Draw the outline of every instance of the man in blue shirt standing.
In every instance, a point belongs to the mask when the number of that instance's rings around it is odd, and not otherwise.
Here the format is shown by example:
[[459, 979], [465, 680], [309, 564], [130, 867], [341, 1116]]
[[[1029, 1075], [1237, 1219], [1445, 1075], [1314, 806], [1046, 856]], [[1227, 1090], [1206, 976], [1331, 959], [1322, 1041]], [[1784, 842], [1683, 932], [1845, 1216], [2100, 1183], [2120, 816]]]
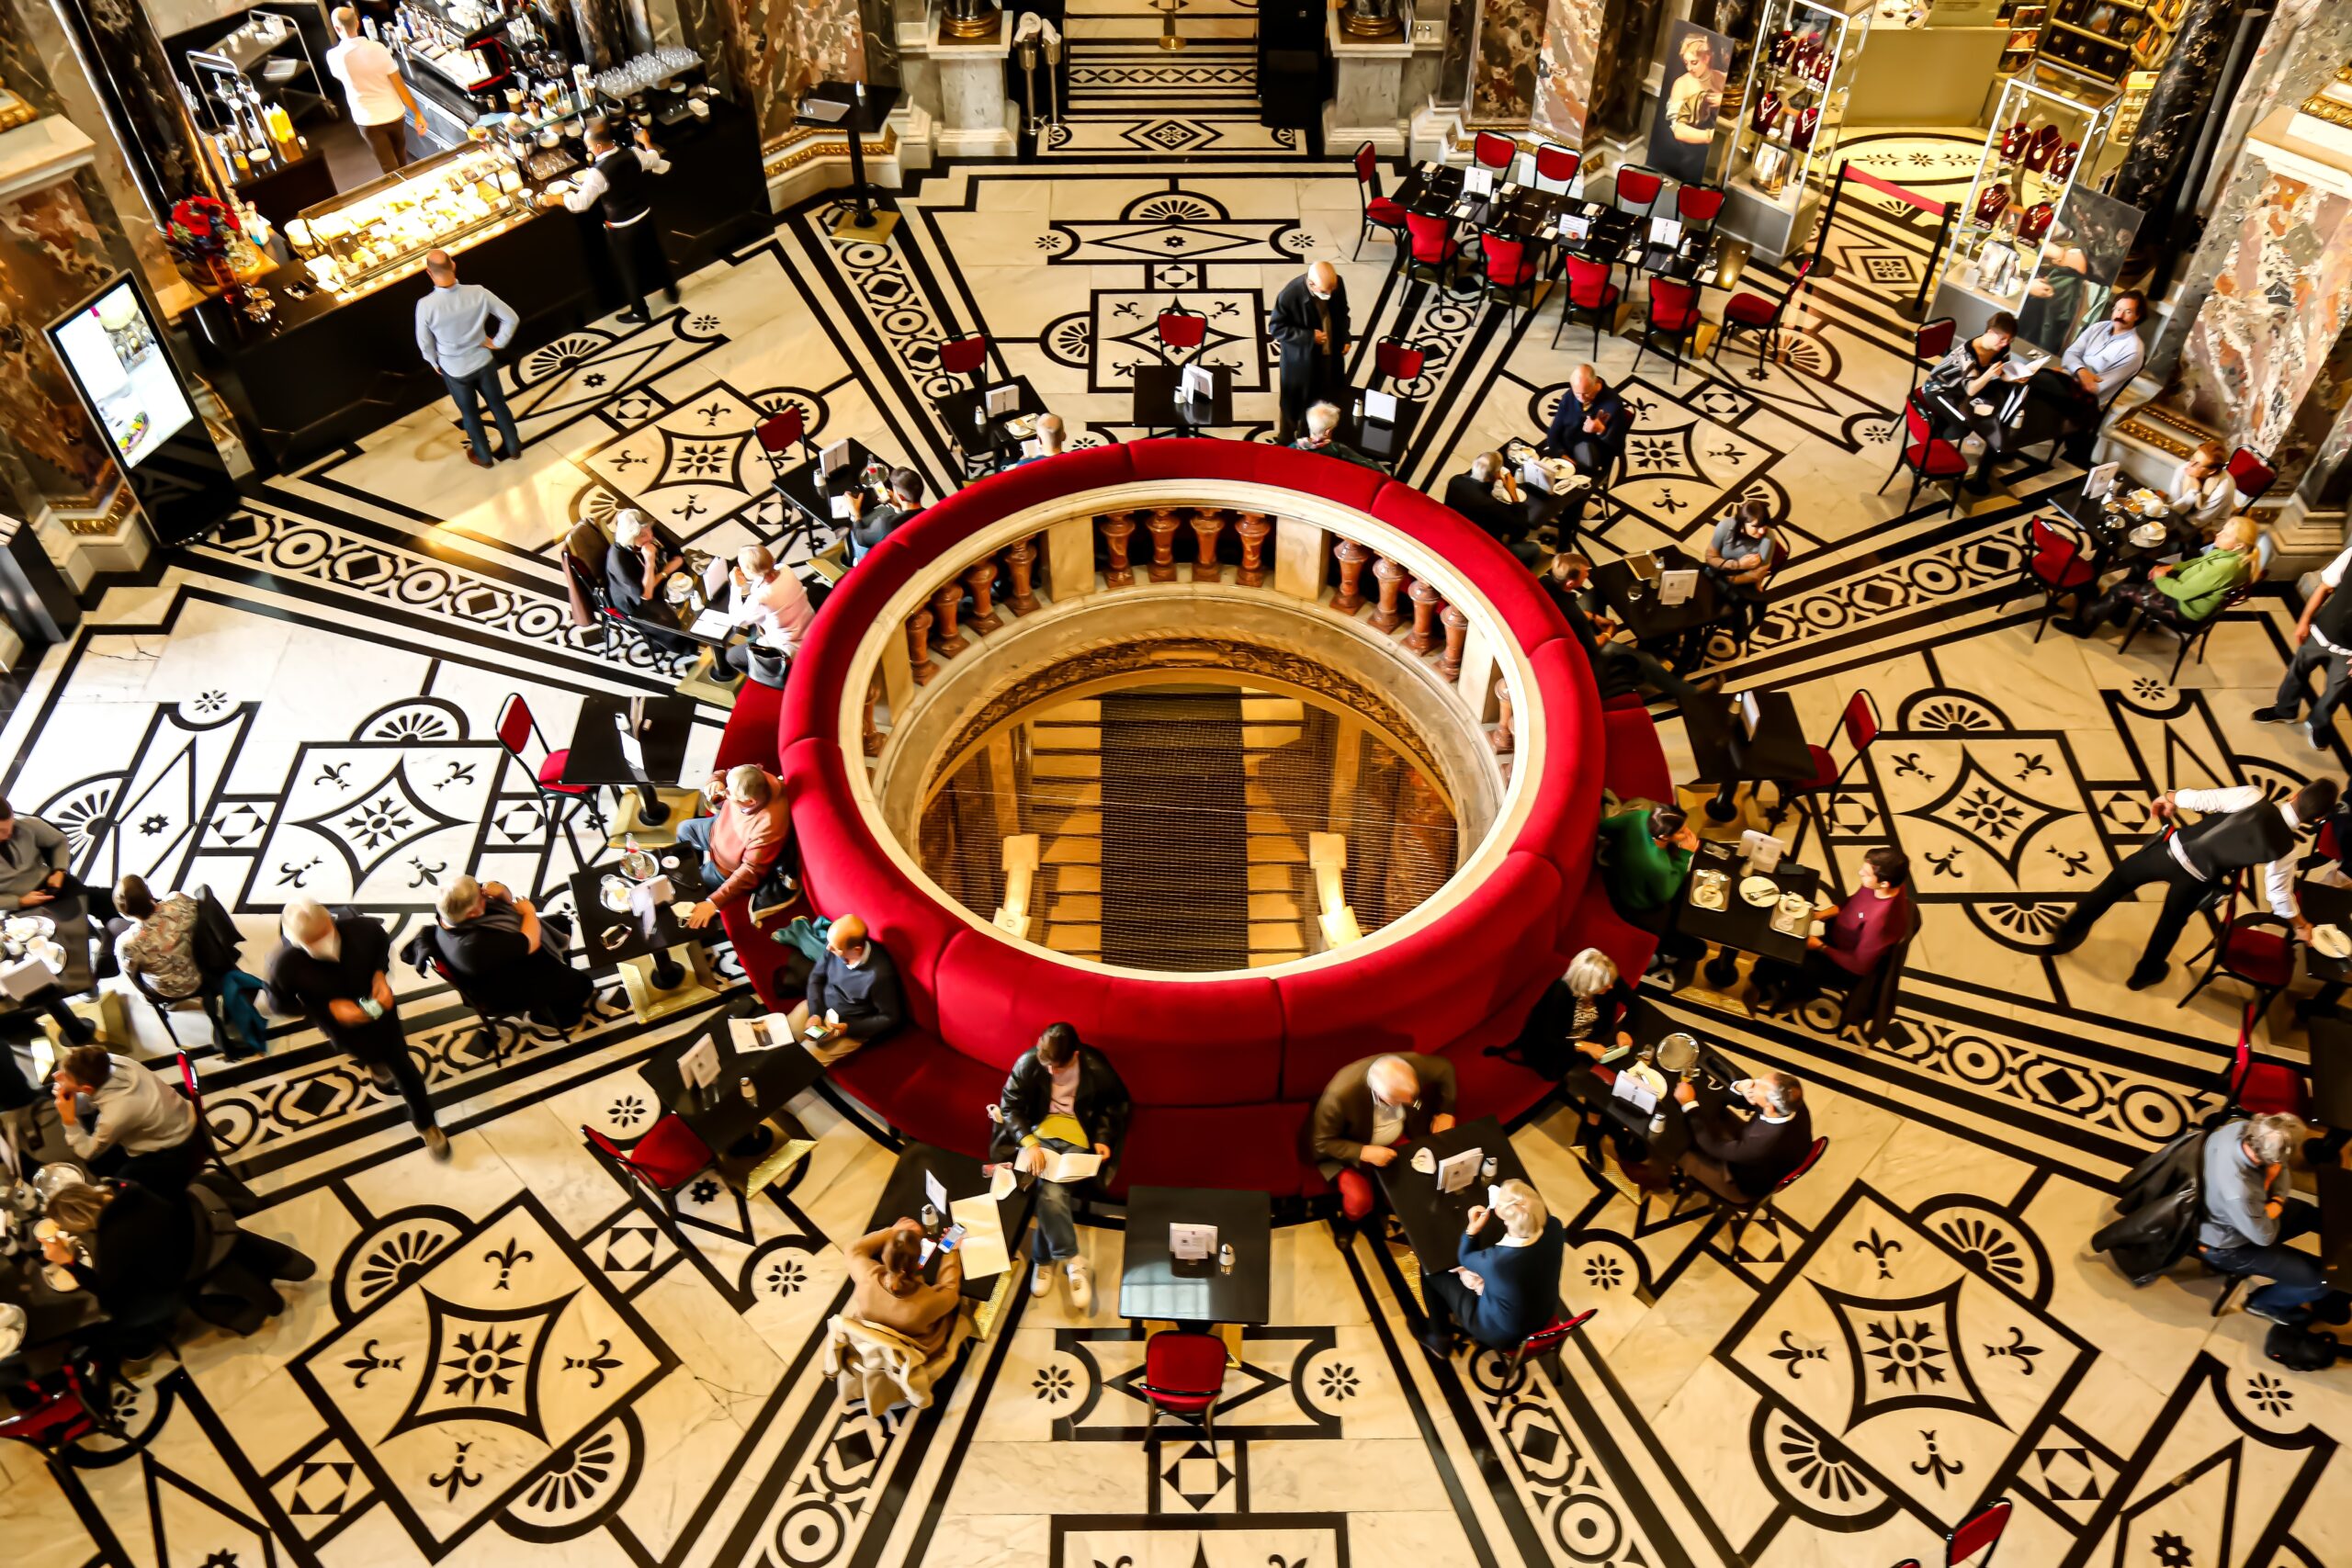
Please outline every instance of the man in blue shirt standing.
[[[426, 256], [425, 271], [434, 287], [416, 305], [417, 345], [425, 362], [440, 374], [455, 403], [469, 446], [468, 457], [476, 467], [488, 468], [493, 461], [520, 457], [522, 443], [499, 383], [494, 354], [511, 341], [520, 321], [510, 306], [482, 287], [459, 284], [452, 257], [437, 248]], [[494, 453], [489, 448], [478, 403], [487, 403], [498, 428], [502, 445]]]

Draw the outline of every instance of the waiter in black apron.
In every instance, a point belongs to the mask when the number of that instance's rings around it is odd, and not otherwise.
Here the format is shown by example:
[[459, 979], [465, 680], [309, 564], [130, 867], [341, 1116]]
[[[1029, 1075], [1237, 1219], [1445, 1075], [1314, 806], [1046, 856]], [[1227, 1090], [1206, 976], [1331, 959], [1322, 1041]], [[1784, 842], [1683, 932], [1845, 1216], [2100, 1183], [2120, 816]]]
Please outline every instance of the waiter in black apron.
[[639, 324], [649, 320], [645, 299], [648, 285], [661, 289], [671, 306], [680, 302], [678, 288], [651, 213], [651, 178], [668, 172], [669, 164], [653, 146], [644, 126], [636, 130], [636, 145], [624, 148], [617, 143], [609, 121], [592, 122], [584, 135], [591, 165], [572, 189], [560, 199], [573, 213], [597, 209], [624, 292], [632, 303], [617, 319]]

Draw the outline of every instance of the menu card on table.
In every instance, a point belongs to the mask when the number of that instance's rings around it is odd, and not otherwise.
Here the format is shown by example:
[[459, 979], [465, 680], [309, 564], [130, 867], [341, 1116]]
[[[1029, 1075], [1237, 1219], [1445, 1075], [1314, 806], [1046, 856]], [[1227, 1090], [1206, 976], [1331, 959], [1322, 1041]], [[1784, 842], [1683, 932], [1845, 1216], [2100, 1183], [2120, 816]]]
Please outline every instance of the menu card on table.
[[1216, 1226], [1176, 1223], [1170, 1225], [1169, 1247], [1171, 1258], [1181, 1261], [1204, 1261], [1216, 1252], [1218, 1230]]

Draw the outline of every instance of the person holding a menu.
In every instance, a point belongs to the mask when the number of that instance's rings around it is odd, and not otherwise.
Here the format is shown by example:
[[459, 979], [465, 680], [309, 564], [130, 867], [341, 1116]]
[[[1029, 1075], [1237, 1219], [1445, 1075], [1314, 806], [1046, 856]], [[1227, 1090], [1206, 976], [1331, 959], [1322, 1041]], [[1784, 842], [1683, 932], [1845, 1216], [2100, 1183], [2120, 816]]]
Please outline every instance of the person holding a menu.
[[854, 488], [846, 493], [852, 513], [847, 534], [848, 559], [853, 566], [891, 533], [922, 511], [923, 477], [910, 468], [893, 468], [889, 477], [890, 501], [869, 506], [864, 488]]
[[1295, 440], [1310, 404], [1337, 397], [1346, 386], [1346, 349], [1351, 333], [1347, 291], [1333, 265], [1318, 260], [1280, 291], [1271, 312], [1270, 330], [1281, 347], [1276, 444], [1287, 446]]
[[[1442, 1361], [1450, 1358], [1456, 1326], [1480, 1345], [1509, 1351], [1552, 1322], [1559, 1307], [1558, 1283], [1565, 1247], [1565, 1231], [1530, 1184], [1518, 1179], [1489, 1188], [1489, 1203], [1471, 1207], [1457, 1248], [1456, 1267], [1437, 1274], [1423, 1273], [1421, 1284], [1427, 1316], [1419, 1338], [1426, 1351]], [[1481, 1240], [1491, 1221], [1499, 1223], [1501, 1235]]]
[[1080, 1254], [1072, 1208], [1077, 1187], [1091, 1179], [1106, 1181], [1125, 1139], [1133, 1107], [1129, 1093], [1106, 1055], [1081, 1042], [1073, 1025], [1056, 1021], [1014, 1064], [990, 1112], [996, 1125], [991, 1140], [991, 1160], [1012, 1163], [1018, 1174], [1036, 1181], [1036, 1225], [1032, 1235], [1032, 1296], [1046, 1295], [1057, 1269], [1067, 1276], [1072, 1311], [1082, 1317], [1092, 1311], [1091, 1280], [1087, 1261]]

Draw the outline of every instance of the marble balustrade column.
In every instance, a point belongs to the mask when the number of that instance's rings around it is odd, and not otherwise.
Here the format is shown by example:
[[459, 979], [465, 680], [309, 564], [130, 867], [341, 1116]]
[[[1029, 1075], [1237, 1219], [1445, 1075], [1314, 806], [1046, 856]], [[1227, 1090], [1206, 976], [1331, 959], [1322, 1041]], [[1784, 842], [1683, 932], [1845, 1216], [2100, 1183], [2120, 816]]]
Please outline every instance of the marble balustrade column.
[[865, 756], [878, 756], [884, 749], [884, 739], [876, 724], [875, 713], [880, 689], [880, 678], [878, 673], [870, 681], [864, 698], [862, 719], [862, 750]]
[[1403, 617], [1396, 604], [1400, 589], [1409, 575], [1405, 567], [1383, 556], [1374, 562], [1373, 570], [1377, 582], [1377, 604], [1369, 621], [1374, 627], [1385, 633], [1393, 631], [1401, 624]]
[[1340, 565], [1341, 581], [1332, 603], [1332, 608], [1344, 615], [1353, 615], [1366, 603], [1359, 586], [1363, 567], [1372, 558], [1372, 551], [1351, 540], [1341, 539], [1334, 547], [1334, 555]]
[[1449, 681], [1457, 681], [1461, 675], [1469, 620], [1465, 613], [1448, 604], [1443, 607], [1441, 617], [1444, 629], [1444, 649], [1439, 660], [1440, 673]]
[[1104, 539], [1108, 560], [1105, 580], [1107, 588], [1117, 589], [1132, 586], [1135, 580], [1129, 562], [1130, 537], [1136, 527], [1136, 513], [1109, 514], [1099, 520], [1098, 526]]
[[933, 621], [933, 613], [927, 609], [919, 609], [908, 617], [906, 624], [909, 655], [912, 676], [918, 685], [927, 683], [938, 675], [938, 667], [930, 656], [928, 636]]
[[1259, 587], [1264, 584], [1269, 572], [1262, 563], [1262, 554], [1265, 542], [1272, 530], [1272, 525], [1266, 514], [1244, 512], [1239, 516], [1236, 530], [1241, 540], [1242, 562], [1237, 573], [1237, 581], [1241, 587]]
[[1218, 582], [1222, 581], [1221, 568], [1217, 560], [1218, 539], [1225, 525], [1225, 513], [1216, 508], [1198, 508], [1193, 511], [1191, 525], [1194, 534], [1196, 555], [1191, 569], [1191, 581], [1196, 582]]
[[934, 622], [934, 645], [939, 651], [951, 657], [964, 651], [969, 644], [958, 630], [957, 616], [964, 588], [960, 581], [952, 579], [931, 594]]
[[1428, 654], [1436, 644], [1433, 621], [1442, 598], [1437, 591], [1425, 581], [1415, 580], [1408, 590], [1413, 605], [1413, 626], [1406, 639], [1406, 647], [1417, 655]]
[[963, 575], [964, 585], [973, 600], [974, 609], [967, 623], [976, 633], [991, 634], [1001, 628], [1002, 621], [993, 609], [991, 599], [994, 580], [998, 563], [992, 556], [968, 567]]
[[1174, 509], [1155, 507], [1151, 512], [1147, 526], [1152, 539], [1152, 559], [1147, 573], [1151, 582], [1174, 582], [1178, 577], [1173, 557], [1174, 536], [1182, 525]]
[[2109, 195], [2143, 214], [2134, 248], [2145, 252], [2160, 244], [2165, 236], [2171, 208], [2199, 133], [2211, 113], [2226, 55], [2249, 0], [2190, 0], [2175, 31], [2170, 51], [2144, 105], [2134, 137], [2113, 177]]
[[1039, 609], [1039, 602], [1033, 589], [1033, 578], [1038, 554], [1034, 538], [1017, 540], [1008, 550], [1005, 557], [1012, 590], [1005, 603], [1015, 616], [1026, 615]]
[[200, 143], [154, 28], [143, 6], [122, 0], [51, 0], [69, 42], [96, 92], [102, 112], [120, 145], [134, 184], [157, 224], [165, 220], [175, 199], [192, 194], [219, 194], [212, 168], [199, 152]]
[[1508, 679], [1498, 676], [1494, 682], [1493, 690], [1498, 705], [1499, 714], [1496, 728], [1487, 735], [1490, 749], [1498, 755], [1506, 754], [1513, 750], [1515, 745], [1513, 707]]

